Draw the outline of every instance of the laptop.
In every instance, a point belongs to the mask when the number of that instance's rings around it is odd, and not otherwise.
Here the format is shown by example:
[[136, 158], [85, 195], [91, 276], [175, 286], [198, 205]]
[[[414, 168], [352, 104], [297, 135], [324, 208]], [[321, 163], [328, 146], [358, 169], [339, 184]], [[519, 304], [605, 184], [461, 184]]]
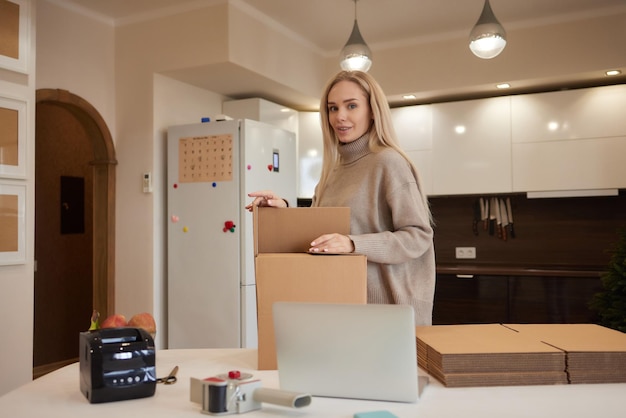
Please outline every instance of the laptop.
[[373, 304], [334, 304], [283, 302], [277, 302], [273, 305], [276, 351], [280, 390], [307, 393], [314, 396], [404, 402], [416, 402], [418, 398], [418, 379], [414, 314], [412, 306]]

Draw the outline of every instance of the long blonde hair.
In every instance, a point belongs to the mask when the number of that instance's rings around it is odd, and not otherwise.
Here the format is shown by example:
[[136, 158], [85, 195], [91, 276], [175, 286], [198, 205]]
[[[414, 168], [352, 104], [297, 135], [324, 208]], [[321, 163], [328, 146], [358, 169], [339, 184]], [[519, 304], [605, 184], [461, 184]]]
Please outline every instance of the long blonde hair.
[[331, 89], [338, 83], [342, 81], [348, 81], [358, 84], [368, 100], [372, 114], [373, 121], [367, 133], [369, 138], [368, 144], [371, 151], [376, 152], [386, 147], [392, 148], [402, 155], [410, 165], [414, 174], [423, 200], [430, 216], [429, 206], [426, 194], [423, 190], [417, 169], [407, 155], [399, 146], [391, 117], [390, 107], [382, 89], [375, 79], [367, 73], [359, 71], [341, 71], [329, 80], [324, 90], [320, 103], [321, 126], [323, 135], [323, 162], [320, 180], [316, 189], [316, 201], [320, 198], [324, 191], [333, 170], [340, 162], [338, 147], [340, 142], [329, 122], [328, 97]]

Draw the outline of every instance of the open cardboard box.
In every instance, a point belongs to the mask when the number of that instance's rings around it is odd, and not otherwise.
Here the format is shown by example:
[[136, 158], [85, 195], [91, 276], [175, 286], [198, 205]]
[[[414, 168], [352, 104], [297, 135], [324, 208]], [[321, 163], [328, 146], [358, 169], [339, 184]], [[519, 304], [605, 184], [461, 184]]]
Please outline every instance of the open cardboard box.
[[337, 255], [308, 253], [311, 241], [324, 233], [333, 233], [348, 234], [350, 229], [350, 208], [277, 208], [259, 207], [253, 212], [258, 334], [258, 370], [277, 370], [272, 311], [273, 303], [279, 301], [333, 303], [350, 303], [365, 304], [367, 300], [367, 264], [365, 255], [355, 254], [345, 254]]

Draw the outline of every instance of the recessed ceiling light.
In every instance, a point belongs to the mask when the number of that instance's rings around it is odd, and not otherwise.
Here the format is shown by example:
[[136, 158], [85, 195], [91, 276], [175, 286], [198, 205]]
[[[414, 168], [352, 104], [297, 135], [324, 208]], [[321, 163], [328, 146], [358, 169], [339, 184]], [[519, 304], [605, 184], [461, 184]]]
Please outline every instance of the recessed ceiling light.
[[619, 70], [610, 70], [605, 72], [605, 74], [608, 76], [613, 76], [621, 74], [621, 71]]
[[408, 100], [414, 99], [417, 97], [413, 94], [407, 94], [402, 96], [404, 100], [405, 99]]
[[510, 84], [508, 83], [501, 83], [496, 85], [496, 88], [501, 89], [505, 89], [510, 88]]

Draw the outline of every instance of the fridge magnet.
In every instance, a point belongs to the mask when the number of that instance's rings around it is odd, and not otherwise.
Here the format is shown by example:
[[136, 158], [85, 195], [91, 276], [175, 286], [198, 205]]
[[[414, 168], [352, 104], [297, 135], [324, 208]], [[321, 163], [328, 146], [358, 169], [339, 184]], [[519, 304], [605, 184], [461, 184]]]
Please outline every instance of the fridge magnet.
[[186, 226], [184, 226], [182, 230], [183, 230], [184, 233], [187, 233], [188, 231], [188, 227]]
[[30, 31], [28, 13], [29, 2], [26, 0], [0, 0], [0, 68], [6, 69], [22, 73], [28, 73], [28, 60], [30, 41]]
[[179, 221], [179, 217], [175, 215], [172, 215], [171, 218], [172, 223], [177, 223]]
[[25, 205], [26, 185], [0, 181], [0, 265], [12, 265], [25, 263]]
[[233, 221], [225, 221], [224, 225], [223, 232], [227, 232], [229, 231], [233, 233], [235, 232], [235, 228], [236, 226]]
[[27, 103], [21, 100], [0, 96], [0, 177], [25, 178], [26, 174], [26, 113]]

